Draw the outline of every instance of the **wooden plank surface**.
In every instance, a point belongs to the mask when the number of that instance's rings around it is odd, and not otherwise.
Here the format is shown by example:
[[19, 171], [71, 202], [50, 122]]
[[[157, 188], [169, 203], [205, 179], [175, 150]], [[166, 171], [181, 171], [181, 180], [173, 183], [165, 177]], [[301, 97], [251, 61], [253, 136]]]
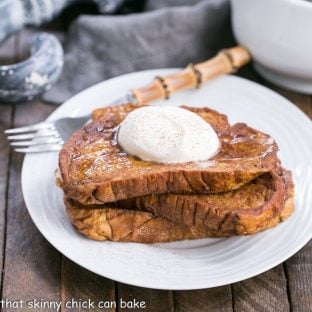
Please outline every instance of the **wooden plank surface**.
[[[7, 186], [9, 170], [10, 149], [4, 135], [3, 131], [11, 126], [12, 107], [5, 105], [0, 105], [0, 237], [3, 239], [0, 239], [0, 265], [3, 269], [3, 255], [4, 257], [3, 251], [5, 242], [3, 238], [5, 238], [6, 224], [6, 207], [7, 203], [6, 199], [7, 191]], [[1, 280], [0, 282], [0, 288], [1, 286]], [[2, 276], [2, 270], [1, 273]]]
[[[58, 301], [60, 300], [60, 255], [42, 236], [33, 223], [26, 209], [22, 195], [20, 179], [22, 161], [23, 157], [21, 154], [13, 153], [9, 174], [9, 186], [7, 212], [7, 226], [6, 237], [5, 260], [2, 297], [7, 298], [15, 298], [27, 300], [40, 299]], [[36, 122], [43, 119], [51, 112], [51, 108], [39, 102], [17, 105], [14, 120], [14, 126], [19, 126]], [[35, 311], [50, 311], [45, 308], [39, 308]], [[23, 311], [28, 311], [24, 306]]]
[[[13, 110], [12, 106], [4, 103], [0, 103], [0, 237], [3, 239], [0, 239], [0, 265], [2, 269], [1, 272], [0, 287], [2, 287], [2, 281], [3, 263], [5, 243], [6, 221], [6, 207], [7, 203], [6, 199], [9, 170], [10, 155], [10, 151], [8, 143], [3, 132], [6, 129], [12, 127], [12, 122]], [[16, 38], [11, 36], [4, 44], [0, 46], [0, 64], [4, 64], [3, 65], [12, 63], [15, 59], [15, 52]], [[13, 53], [9, 53], [13, 51]]]
[[287, 283], [282, 264], [275, 268], [258, 276], [232, 285], [233, 293], [233, 301], [234, 311], [245, 312], [286, 312], [290, 310], [287, 293]]
[[190, 291], [176, 291], [174, 294], [175, 311], [180, 312], [187, 312], [191, 311], [195, 312], [206, 311], [212, 311], [229, 312], [233, 311], [231, 286], [229, 284], [228, 286], [218, 287], [209, 289]]

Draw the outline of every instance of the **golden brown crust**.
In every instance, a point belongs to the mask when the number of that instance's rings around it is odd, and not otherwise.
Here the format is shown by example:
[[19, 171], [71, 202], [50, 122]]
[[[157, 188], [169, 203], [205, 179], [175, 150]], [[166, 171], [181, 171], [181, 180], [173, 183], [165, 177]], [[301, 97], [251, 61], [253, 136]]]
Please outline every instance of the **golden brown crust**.
[[143, 161], [128, 155], [122, 151], [116, 142], [117, 127], [129, 112], [136, 107], [132, 105], [126, 105], [121, 107], [112, 107], [96, 110], [93, 114], [93, 121], [73, 135], [60, 152], [59, 165], [62, 177], [61, 185], [67, 197], [72, 198], [84, 204], [99, 204], [151, 194], [173, 193], [178, 194], [208, 194], [227, 191], [236, 189], [264, 173], [274, 169], [278, 164], [276, 143], [267, 135], [249, 127], [245, 124], [236, 124], [230, 128], [226, 116], [207, 108], [195, 108], [183, 107], [198, 114], [212, 125], [218, 134], [222, 144], [221, 152], [210, 160], [205, 162], [192, 162], [184, 164], [166, 165]]
[[183, 225], [177, 224], [165, 218], [153, 216], [151, 213], [146, 212], [112, 208], [86, 208], [70, 199], [65, 198], [66, 210], [70, 218], [72, 223], [79, 232], [92, 239], [99, 240], [107, 240], [123, 242], [131, 242], [150, 243], [174, 241], [178, 240], [202, 238], [206, 236], [207, 231], [203, 229], [198, 229], [195, 227], [187, 227]]
[[[244, 202], [240, 201], [243, 205], [242, 210], [238, 208], [239, 204], [232, 204], [238, 206], [231, 210], [232, 195], [222, 201], [225, 208], [219, 207], [211, 207], [212, 203], [216, 204], [217, 201], [211, 199], [206, 202], [210, 207], [210, 214], [203, 219], [198, 215], [192, 223], [187, 225], [183, 222], [174, 222], [163, 216], [157, 216], [150, 212], [126, 209], [122, 209], [113, 204], [103, 205], [84, 206], [65, 196], [66, 209], [71, 221], [78, 231], [90, 238], [98, 240], [106, 240], [149, 243], [164, 242], [187, 239], [195, 239], [207, 237], [223, 237], [252, 234], [272, 227], [284, 220], [292, 213], [294, 206], [293, 202], [294, 188], [290, 172], [285, 170], [281, 175], [271, 173], [271, 178], [264, 176], [251, 183], [258, 186], [246, 186], [244, 190], [236, 190], [236, 196], [243, 195], [248, 195]], [[215, 195], [207, 195], [206, 198], [212, 197]], [[261, 189], [261, 196], [257, 193]]]
[[156, 216], [161, 216], [177, 223], [182, 223], [188, 226], [202, 226], [212, 231], [219, 231], [237, 234], [246, 232], [246, 234], [253, 232], [257, 227], [267, 220], [279, 214], [283, 207], [286, 184], [283, 179], [289, 172], [284, 172], [282, 177], [276, 173], [270, 172], [263, 175], [248, 183], [236, 190], [222, 193], [207, 195], [179, 195], [173, 194], [149, 195], [122, 201], [119, 203], [121, 207], [130, 209], [147, 211]]

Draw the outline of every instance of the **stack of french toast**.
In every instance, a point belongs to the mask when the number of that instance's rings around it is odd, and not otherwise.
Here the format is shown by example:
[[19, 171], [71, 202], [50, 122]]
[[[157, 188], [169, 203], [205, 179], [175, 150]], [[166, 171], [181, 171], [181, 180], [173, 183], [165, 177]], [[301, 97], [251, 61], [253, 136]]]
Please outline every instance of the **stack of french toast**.
[[220, 151], [209, 160], [174, 164], [166, 164], [142, 160], [126, 153], [118, 143], [117, 136], [119, 125], [129, 113], [138, 107], [129, 104], [116, 107], [108, 107], [95, 110], [92, 115], [92, 120], [76, 132], [65, 144], [59, 155], [59, 172], [58, 183], [63, 190], [67, 214], [75, 228], [84, 235], [92, 239], [128, 242], [153, 243], [210, 237], [224, 237], [253, 234], [275, 226], [288, 217], [294, 210], [294, 189], [291, 173], [283, 168], [277, 155], [278, 148], [276, 142], [268, 135], [241, 123], [230, 125], [225, 115], [208, 108], [196, 108], [183, 106], [183, 108], [197, 114], [211, 125], [217, 134], [220, 141]]

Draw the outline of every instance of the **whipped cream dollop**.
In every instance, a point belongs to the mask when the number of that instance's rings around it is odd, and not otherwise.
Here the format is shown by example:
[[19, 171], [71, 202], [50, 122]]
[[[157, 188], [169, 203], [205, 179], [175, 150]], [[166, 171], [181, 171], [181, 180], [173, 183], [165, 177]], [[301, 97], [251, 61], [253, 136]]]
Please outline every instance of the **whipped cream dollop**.
[[207, 160], [218, 152], [220, 145], [218, 137], [211, 125], [198, 115], [188, 110], [174, 106], [148, 106], [136, 109], [128, 114], [121, 124], [118, 133], [118, 142], [125, 152], [131, 155], [136, 156], [143, 160], [164, 163], [181, 163]]

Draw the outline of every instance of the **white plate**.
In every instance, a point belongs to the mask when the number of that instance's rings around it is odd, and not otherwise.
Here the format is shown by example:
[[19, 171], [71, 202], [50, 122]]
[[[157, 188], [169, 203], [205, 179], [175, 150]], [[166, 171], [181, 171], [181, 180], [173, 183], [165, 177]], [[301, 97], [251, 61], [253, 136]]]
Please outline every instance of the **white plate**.
[[[37, 227], [49, 242], [69, 259], [98, 274], [122, 282], [139, 286], [161, 289], [198, 289], [219, 286], [239, 281], [259, 274], [281, 263], [303, 247], [312, 238], [312, 172], [311, 167], [312, 143], [312, 123], [304, 114], [286, 99], [264, 87], [244, 79], [232, 76], [225, 76], [210, 82], [199, 90], [193, 90], [174, 95], [169, 102], [161, 102], [157, 104], [173, 105], [208, 106], [228, 115], [231, 123], [242, 121], [272, 135], [280, 145], [280, 157], [284, 166], [292, 170], [296, 187], [296, 211], [288, 220], [275, 228], [249, 237], [236, 237], [224, 239], [207, 239], [148, 245], [132, 243], [97, 242], [79, 235], [72, 227], [65, 213], [62, 201], [62, 192], [54, 185], [54, 171], [57, 167], [58, 157], [57, 153], [26, 155], [22, 172], [22, 185], [25, 201], [31, 216]], [[173, 69], [162, 69], [133, 73], [103, 82], [88, 89], [72, 98], [55, 111], [49, 119], [53, 119], [68, 116], [76, 116], [89, 113], [92, 109], [103, 106], [131, 88], [143, 85], [157, 75], [169, 74]]]

